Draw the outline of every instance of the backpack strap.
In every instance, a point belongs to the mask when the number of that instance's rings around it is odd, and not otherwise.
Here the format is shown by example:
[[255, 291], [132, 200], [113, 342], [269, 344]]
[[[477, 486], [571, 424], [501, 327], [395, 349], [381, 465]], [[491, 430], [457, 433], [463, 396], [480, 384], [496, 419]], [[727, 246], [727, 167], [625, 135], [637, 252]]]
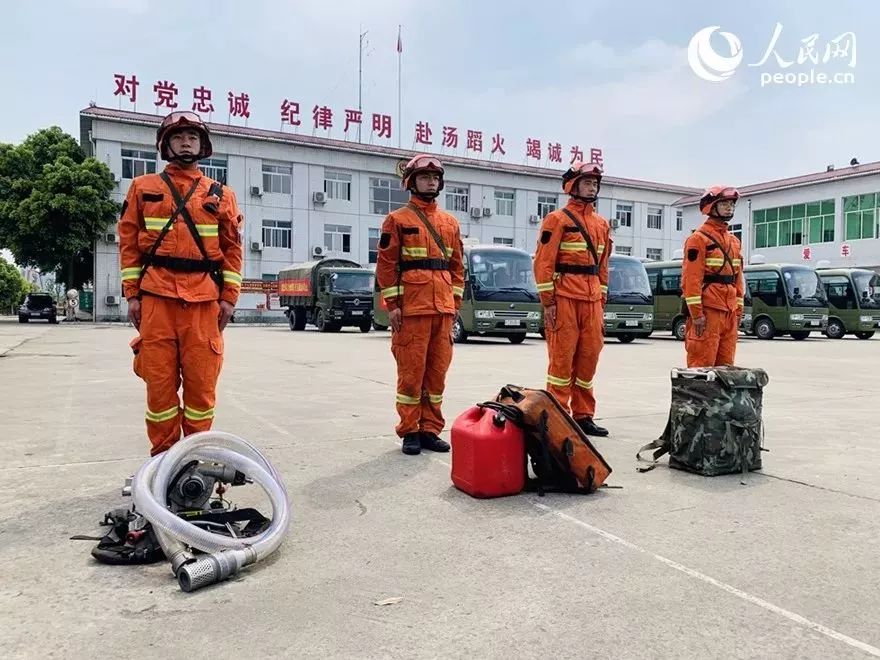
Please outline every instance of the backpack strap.
[[[721, 241], [707, 232], [697, 228], [697, 232], [705, 236], [711, 240], [722, 252], [725, 262], [730, 264], [731, 269], [736, 275], [736, 270], [731, 259], [730, 258]], [[723, 270], [723, 264], [722, 267]]]
[[599, 263], [599, 257], [589, 234], [577, 219], [575, 215], [566, 208], [561, 209], [573, 222], [586, 241], [588, 249], [593, 257], [595, 265], [598, 267]]
[[435, 242], [441, 250], [443, 260], [448, 261], [448, 255], [446, 246], [441, 236], [433, 226], [423, 211], [411, 202], [406, 206], [415, 213], [426, 227], [431, 234]]

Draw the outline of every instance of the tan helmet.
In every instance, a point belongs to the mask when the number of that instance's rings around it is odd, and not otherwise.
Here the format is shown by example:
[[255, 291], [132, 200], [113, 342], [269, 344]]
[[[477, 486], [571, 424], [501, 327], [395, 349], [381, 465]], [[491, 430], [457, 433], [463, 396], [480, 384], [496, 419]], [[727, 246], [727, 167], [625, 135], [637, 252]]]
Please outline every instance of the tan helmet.
[[[175, 111], [165, 117], [157, 130], [156, 139], [156, 146], [163, 160], [170, 162], [177, 160], [185, 162], [192, 162], [210, 157], [213, 152], [209, 130], [198, 114], [190, 111]], [[199, 153], [195, 156], [183, 156], [173, 153], [170, 149], [166, 139], [176, 130], [180, 130], [185, 128], [191, 128], [197, 130], [201, 137]]]
[[402, 188], [409, 190], [415, 193], [414, 175], [421, 171], [432, 170], [438, 172], [440, 176], [440, 180], [438, 192], [444, 188], [444, 168], [441, 162], [437, 157], [427, 154], [419, 154], [415, 156], [404, 166], [402, 176]]

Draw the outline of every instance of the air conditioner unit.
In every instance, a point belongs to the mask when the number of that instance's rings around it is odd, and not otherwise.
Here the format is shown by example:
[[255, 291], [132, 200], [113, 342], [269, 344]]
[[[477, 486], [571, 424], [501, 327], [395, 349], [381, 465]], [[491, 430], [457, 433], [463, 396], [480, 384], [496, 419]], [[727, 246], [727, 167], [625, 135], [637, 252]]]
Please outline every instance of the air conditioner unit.
[[261, 252], [263, 249], [263, 243], [259, 241], [252, 241], [250, 245], [251, 251], [257, 252]]
[[258, 197], [262, 196], [263, 192], [261, 187], [259, 186], [251, 186], [250, 191], [252, 196], [256, 196]]
[[530, 224], [538, 224], [539, 220], [539, 216], [535, 214], [533, 214], [529, 216], [528, 220]]
[[490, 207], [484, 207], [482, 212], [483, 216], [488, 217], [492, 216], [492, 212]]
[[314, 191], [313, 194], [313, 202], [317, 204], [322, 204], [326, 203], [327, 197], [325, 191]]
[[482, 214], [482, 209], [479, 207], [471, 207], [470, 210], [470, 217], [475, 218], [480, 218]]
[[620, 222], [618, 218], [614, 218], [610, 220], [610, 226], [612, 229], [616, 229], [620, 226]]
[[114, 233], [107, 233], [105, 238], [106, 242], [111, 243], [116, 243], [118, 242], [118, 238], [116, 234]]
[[106, 295], [105, 298], [105, 304], [108, 306], [114, 306], [119, 305], [119, 297], [115, 295]]
[[320, 257], [324, 256], [326, 252], [326, 247], [317, 245], [312, 248], [312, 255], [316, 257]]

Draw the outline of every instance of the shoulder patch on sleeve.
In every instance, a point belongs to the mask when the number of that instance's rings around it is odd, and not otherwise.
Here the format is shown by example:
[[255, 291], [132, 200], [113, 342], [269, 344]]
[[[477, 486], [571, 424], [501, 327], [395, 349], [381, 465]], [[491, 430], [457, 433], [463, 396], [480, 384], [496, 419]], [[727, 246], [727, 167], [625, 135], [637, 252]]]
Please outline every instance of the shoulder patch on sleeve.
[[391, 234], [387, 232], [382, 232], [379, 243], [379, 248], [383, 249], [387, 248], [390, 244]]
[[552, 232], [548, 230], [544, 230], [541, 235], [541, 243], [545, 244], [549, 243], [550, 240], [552, 236]]
[[699, 256], [699, 250], [696, 248], [690, 248], [687, 253], [688, 260], [692, 262], [696, 261]]

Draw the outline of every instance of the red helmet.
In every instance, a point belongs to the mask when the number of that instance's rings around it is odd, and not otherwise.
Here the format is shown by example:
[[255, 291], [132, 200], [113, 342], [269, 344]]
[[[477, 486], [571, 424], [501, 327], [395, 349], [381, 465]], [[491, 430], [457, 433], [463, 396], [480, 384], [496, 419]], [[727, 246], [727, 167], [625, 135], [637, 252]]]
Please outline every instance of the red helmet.
[[732, 187], [716, 185], [706, 189], [701, 198], [699, 206], [701, 213], [711, 217], [716, 202], [724, 200], [731, 200], [735, 202], [739, 199], [739, 191]]
[[[164, 118], [157, 131], [156, 138], [156, 146], [163, 160], [170, 162], [174, 160], [182, 160], [188, 162], [209, 158], [213, 152], [209, 131], [207, 127], [197, 113], [189, 111], [176, 111], [169, 114]], [[185, 128], [191, 128], [197, 130], [201, 137], [199, 154], [195, 157], [174, 155], [168, 147], [166, 138], [173, 132]]]
[[405, 166], [402, 173], [402, 188], [409, 190], [414, 188], [413, 176], [419, 172], [432, 170], [438, 172], [440, 177], [438, 192], [444, 188], [444, 169], [440, 160], [432, 155], [426, 154], [419, 154], [412, 158]]
[[574, 161], [569, 168], [562, 176], [562, 189], [566, 194], [573, 195], [576, 183], [581, 177], [591, 177], [596, 179], [600, 187], [603, 173], [602, 167], [598, 164], [594, 163], [584, 163], [580, 161]]

